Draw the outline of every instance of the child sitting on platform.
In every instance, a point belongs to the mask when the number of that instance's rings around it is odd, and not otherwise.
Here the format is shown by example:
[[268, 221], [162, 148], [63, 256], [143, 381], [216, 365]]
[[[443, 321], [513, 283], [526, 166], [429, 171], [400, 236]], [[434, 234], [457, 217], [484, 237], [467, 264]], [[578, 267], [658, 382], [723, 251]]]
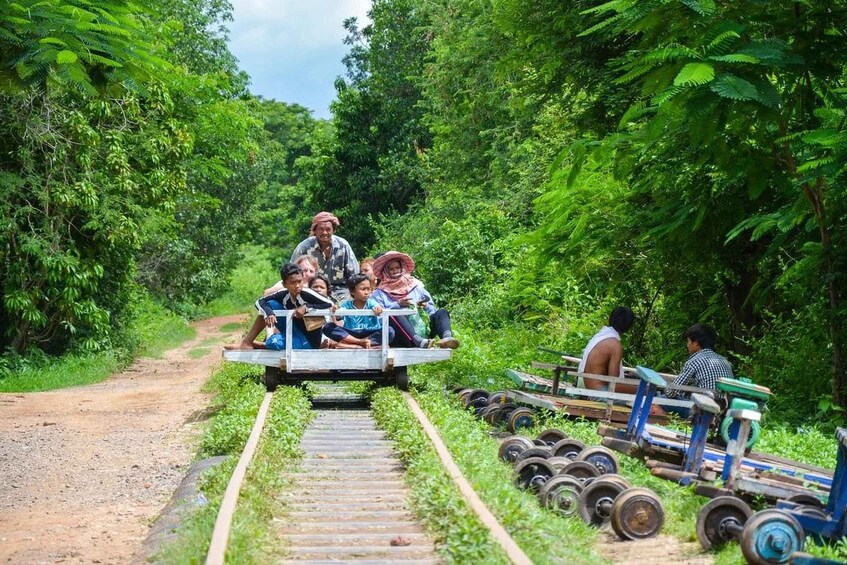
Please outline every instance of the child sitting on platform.
[[[263, 348], [279, 350], [285, 349], [285, 318], [277, 319], [273, 310], [294, 310], [292, 334], [292, 347], [296, 349], [320, 348], [321, 339], [321, 328], [307, 330], [303, 319], [308, 309], [330, 309], [334, 307], [334, 302], [308, 287], [304, 288], [304, 283], [300, 267], [292, 263], [285, 263], [279, 270], [284, 289], [258, 299], [256, 305], [260, 313], [250, 330], [239, 345], [226, 345], [224, 349], [246, 349]], [[281, 332], [270, 335], [264, 343], [254, 341], [264, 327], [273, 328], [275, 325]]]
[[[347, 316], [343, 318], [343, 326], [335, 323], [329, 323], [324, 326], [323, 331], [324, 335], [342, 345], [350, 345], [368, 349], [382, 344], [382, 321], [378, 316], [382, 313], [383, 309], [376, 301], [371, 298], [372, 288], [370, 279], [364, 273], [357, 273], [347, 279], [347, 287], [353, 299], [345, 301], [339, 306], [343, 309], [372, 309], [375, 315], [355, 316]], [[393, 339], [393, 328], [388, 327], [389, 344]]]

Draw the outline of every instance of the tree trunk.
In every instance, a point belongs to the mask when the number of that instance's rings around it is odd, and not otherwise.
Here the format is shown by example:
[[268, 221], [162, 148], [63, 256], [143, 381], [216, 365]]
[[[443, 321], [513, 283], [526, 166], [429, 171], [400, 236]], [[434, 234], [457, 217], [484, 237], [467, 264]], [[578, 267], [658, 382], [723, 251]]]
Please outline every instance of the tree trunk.
[[28, 333], [30, 325], [30, 321], [23, 320], [20, 326], [17, 330], [15, 337], [12, 342], [12, 349], [19, 355], [23, 355], [26, 351], [28, 339]]
[[833, 254], [831, 233], [827, 224], [823, 197], [824, 181], [823, 177], [818, 177], [814, 186], [807, 183], [803, 185], [803, 191], [812, 208], [818, 227], [824, 255], [822, 276], [827, 282], [827, 290], [829, 306], [828, 310], [829, 326], [833, 351], [833, 378], [832, 387], [833, 401], [838, 407], [847, 408], [847, 367], [845, 367], [845, 348], [843, 330], [843, 325], [840, 318], [841, 300], [836, 278], [837, 272]]

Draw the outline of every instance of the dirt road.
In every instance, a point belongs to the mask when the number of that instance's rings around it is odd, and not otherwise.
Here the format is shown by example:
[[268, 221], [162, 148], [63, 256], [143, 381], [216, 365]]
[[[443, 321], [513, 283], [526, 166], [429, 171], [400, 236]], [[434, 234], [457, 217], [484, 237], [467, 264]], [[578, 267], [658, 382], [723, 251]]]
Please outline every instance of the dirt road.
[[243, 315], [209, 319], [195, 324], [197, 338], [165, 354], [163, 359], [139, 359], [127, 370], [96, 385], [41, 393], [0, 394], [0, 563], [127, 563], [133, 559], [157, 514], [170, 497], [191, 462], [203, 416], [210, 398], [199, 390], [220, 358], [215, 342], [232, 341], [241, 333], [221, 333], [223, 324], [242, 321]]

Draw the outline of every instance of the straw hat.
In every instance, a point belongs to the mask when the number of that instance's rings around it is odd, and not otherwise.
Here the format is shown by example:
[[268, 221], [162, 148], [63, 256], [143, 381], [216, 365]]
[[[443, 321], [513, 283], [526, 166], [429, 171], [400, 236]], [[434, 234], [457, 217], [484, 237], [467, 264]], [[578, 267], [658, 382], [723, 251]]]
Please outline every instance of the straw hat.
[[407, 274], [413, 272], [415, 268], [415, 264], [412, 258], [407, 254], [396, 251], [390, 251], [376, 258], [373, 267], [375, 276], [381, 279], [385, 279], [383, 271], [388, 264], [399, 260], [403, 266], [404, 270]]

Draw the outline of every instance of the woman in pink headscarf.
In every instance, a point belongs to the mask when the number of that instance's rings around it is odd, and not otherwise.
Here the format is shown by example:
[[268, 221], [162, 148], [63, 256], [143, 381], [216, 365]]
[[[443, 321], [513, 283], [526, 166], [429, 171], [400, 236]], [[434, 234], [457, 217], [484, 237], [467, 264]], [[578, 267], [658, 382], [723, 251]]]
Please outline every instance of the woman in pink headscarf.
[[416, 265], [409, 255], [395, 251], [390, 251], [376, 258], [374, 265], [374, 274], [381, 281], [371, 297], [386, 309], [399, 309], [417, 306], [422, 308], [429, 315], [430, 325], [430, 334], [428, 339], [416, 333], [410, 321], [404, 316], [392, 316], [390, 320], [395, 329], [395, 339], [392, 345], [399, 347], [430, 347], [455, 348], [459, 347], [459, 342], [452, 334], [449, 313], [443, 309], [437, 309], [431, 296], [421, 281], [411, 275]]
[[346, 285], [346, 281], [348, 277], [359, 272], [359, 264], [351, 247], [345, 239], [334, 234], [340, 223], [339, 219], [330, 212], [322, 211], [313, 217], [310, 231], [311, 236], [300, 243], [295, 249], [290, 260], [296, 263], [298, 258], [305, 255], [311, 256], [318, 262], [318, 271], [326, 275], [330, 282], [331, 292], [336, 300], [341, 301], [350, 297]]

